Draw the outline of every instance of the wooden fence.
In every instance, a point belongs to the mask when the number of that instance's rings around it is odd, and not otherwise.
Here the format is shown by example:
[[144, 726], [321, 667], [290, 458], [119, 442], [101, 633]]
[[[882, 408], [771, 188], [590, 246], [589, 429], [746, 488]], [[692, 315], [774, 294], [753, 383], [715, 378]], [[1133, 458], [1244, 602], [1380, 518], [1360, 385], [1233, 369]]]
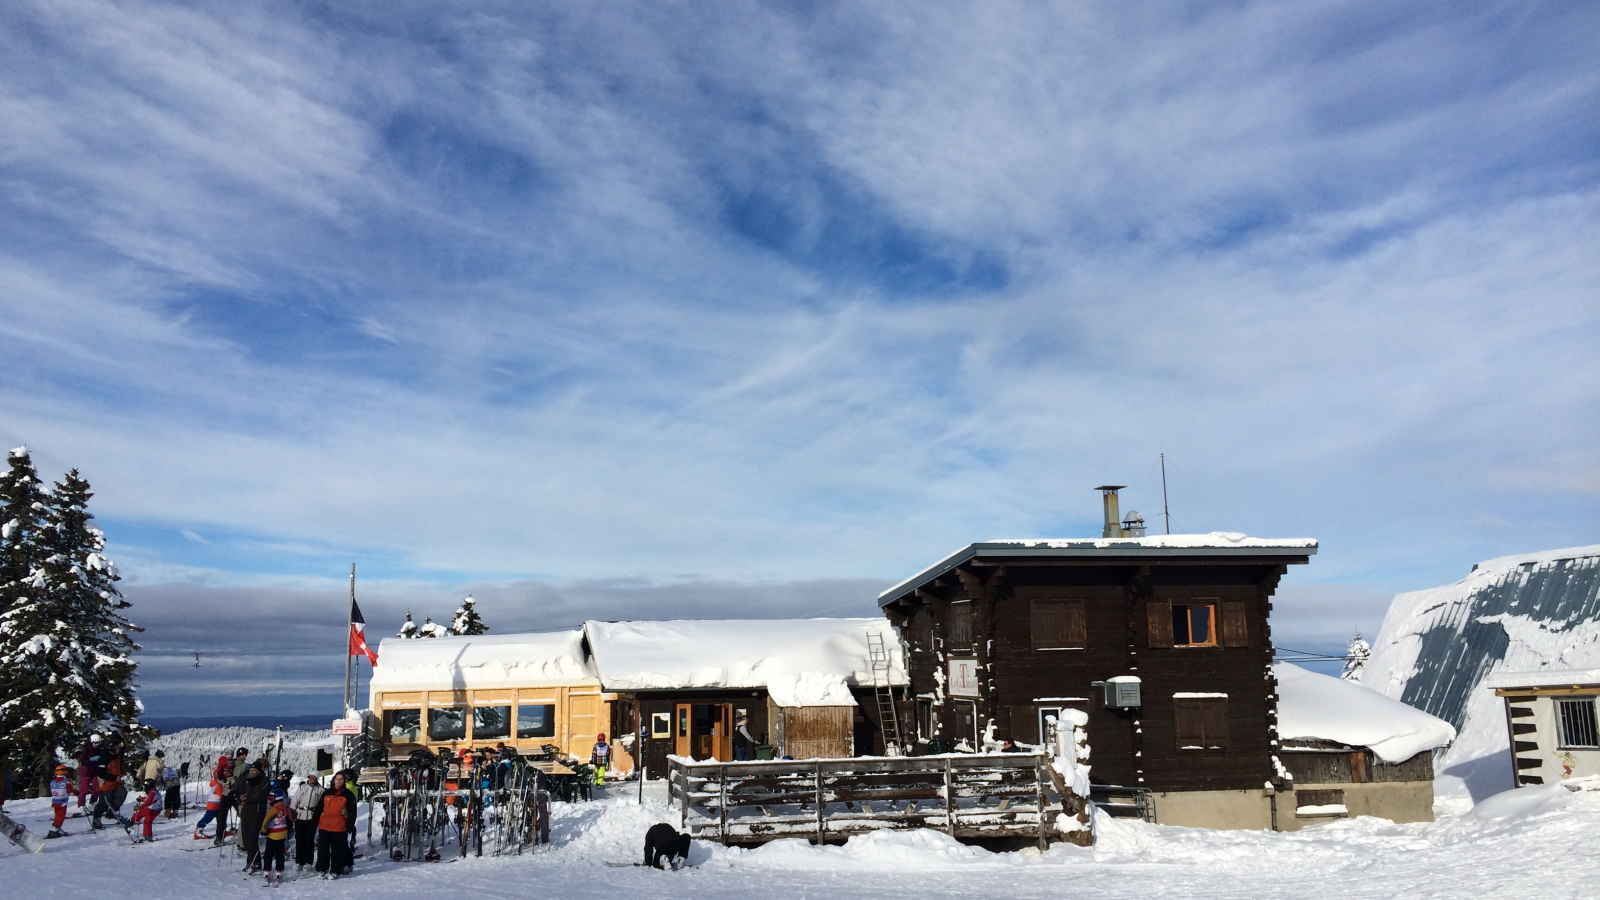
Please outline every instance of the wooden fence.
[[[1043, 754], [1004, 753], [758, 762], [700, 762], [671, 756], [668, 791], [681, 813], [681, 832], [727, 844], [754, 844], [787, 837], [803, 837], [819, 844], [877, 830], [926, 827], [939, 829], [957, 838], [1027, 837], [1036, 839], [1041, 850], [1050, 840], [1090, 843], [1085, 800], [1066, 791]], [[1066, 831], [1058, 831], [1058, 821], [1067, 823]]]

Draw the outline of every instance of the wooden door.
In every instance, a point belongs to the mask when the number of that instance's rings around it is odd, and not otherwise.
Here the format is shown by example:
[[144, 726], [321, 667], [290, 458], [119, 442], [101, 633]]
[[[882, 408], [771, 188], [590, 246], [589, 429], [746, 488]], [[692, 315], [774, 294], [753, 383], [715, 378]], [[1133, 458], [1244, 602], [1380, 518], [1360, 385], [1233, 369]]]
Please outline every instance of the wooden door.
[[676, 704], [674, 718], [674, 754], [681, 757], [693, 757], [691, 730], [692, 709], [690, 704]]
[[732, 704], [718, 704], [717, 713], [714, 717], [713, 735], [714, 755], [717, 760], [726, 762], [733, 760], [732, 739]]

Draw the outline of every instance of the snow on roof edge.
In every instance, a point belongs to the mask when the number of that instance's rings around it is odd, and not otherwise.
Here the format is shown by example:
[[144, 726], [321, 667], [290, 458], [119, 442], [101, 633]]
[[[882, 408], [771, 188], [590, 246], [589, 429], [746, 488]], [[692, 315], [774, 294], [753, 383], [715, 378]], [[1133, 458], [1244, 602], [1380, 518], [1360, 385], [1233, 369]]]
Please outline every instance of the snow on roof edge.
[[1485, 679], [1482, 685], [1486, 689], [1583, 685], [1600, 685], [1600, 668], [1550, 669], [1526, 672], [1502, 672]]

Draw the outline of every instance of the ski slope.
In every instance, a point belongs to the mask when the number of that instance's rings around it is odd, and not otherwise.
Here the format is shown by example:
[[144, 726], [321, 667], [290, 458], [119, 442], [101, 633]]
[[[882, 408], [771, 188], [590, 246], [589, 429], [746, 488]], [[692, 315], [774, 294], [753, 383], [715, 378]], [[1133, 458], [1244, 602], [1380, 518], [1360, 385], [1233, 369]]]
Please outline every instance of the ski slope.
[[[1211, 898], [1500, 898], [1592, 898], [1600, 877], [1600, 858], [1588, 851], [1600, 830], [1600, 791], [1572, 792], [1558, 786], [1520, 789], [1490, 798], [1469, 811], [1428, 824], [1396, 825], [1371, 818], [1343, 821], [1291, 834], [1211, 831], [1100, 819], [1098, 847], [1053, 846], [1048, 852], [995, 853], [960, 844], [934, 831], [877, 833], [821, 849], [793, 839], [746, 851], [696, 842], [688, 870], [669, 872], [606, 865], [639, 860], [645, 828], [658, 821], [676, 822], [661, 790], [653, 786], [641, 807], [631, 786], [620, 786], [595, 803], [555, 805], [552, 846], [524, 857], [458, 859], [443, 863], [390, 863], [376, 850], [358, 862], [355, 874], [333, 883], [290, 873], [278, 896], [374, 898], [606, 898], [653, 896], [728, 898], [822, 897], [837, 900], [1071, 896], [1077, 898], [1196, 896]], [[134, 846], [119, 828], [49, 841], [42, 853], [28, 856], [9, 843], [0, 848], [0, 895], [68, 900], [128, 896], [263, 897], [261, 878], [242, 876], [231, 850], [183, 851], [205, 845], [187, 838], [188, 824], [162, 822], [154, 844]], [[35, 830], [47, 827], [48, 800], [9, 802], [6, 809]], [[87, 820], [68, 819], [68, 828], [83, 833]]]

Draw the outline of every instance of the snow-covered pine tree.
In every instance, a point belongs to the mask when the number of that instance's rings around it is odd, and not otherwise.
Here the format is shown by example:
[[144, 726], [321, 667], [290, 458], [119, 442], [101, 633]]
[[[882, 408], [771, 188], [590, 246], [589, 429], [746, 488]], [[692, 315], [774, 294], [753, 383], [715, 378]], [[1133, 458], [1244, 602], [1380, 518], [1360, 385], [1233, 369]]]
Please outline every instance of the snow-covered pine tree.
[[449, 630], [452, 635], [477, 635], [486, 633], [488, 629], [476, 612], [474, 598], [469, 595], [463, 600], [462, 604], [455, 612], [455, 616]]
[[[0, 477], [0, 709], [4, 708], [22, 687], [12, 675], [16, 669], [15, 662], [29, 633], [19, 628], [13, 630], [6, 627], [8, 620], [20, 618], [34, 602], [35, 592], [30, 580], [40, 556], [41, 535], [45, 521], [45, 497], [27, 447], [18, 447], [9, 453], [6, 471]], [[10, 758], [23, 749], [8, 727], [0, 727], [0, 753]]]
[[1359, 682], [1363, 670], [1371, 654], [1370, 645], [1363, 638], [1358, 630], [1347, 647], [1347, 653], [1341, 679]]
[[417, 633], [418, 627], [414, 621], [410, 610], [408, 609], [405, 620], [398, 633], [398, 637], [404, 639], [414, 639], [418, 636]]
[[8, 663], [3, 674], [4, 700], [0, 704], [0, 728], [12, 736], [27, 766], [48, 773], [60, 752], [74, 745], [86, 731], [120, 730], [136, 747], [153, 733], [137, 721], [143, 709], [136, 696], [133, 632], [139, 631], [121, 612], [130, 605], [119, 595], [115, 566], [103, 555], [104, 537], [88, 513], [89, 485], [74, 469], [45, 497], [43, 523], [37, 534], [35, 558], [20, 601], [0, 615], [0, 647], [4, 647]]
[[449, 633], [445, 627], [432, 622], [430, 617], [425, 617], [425, 623], [417, 629], [417, 634], [419, 638], [432, 638], [444, 636]]

